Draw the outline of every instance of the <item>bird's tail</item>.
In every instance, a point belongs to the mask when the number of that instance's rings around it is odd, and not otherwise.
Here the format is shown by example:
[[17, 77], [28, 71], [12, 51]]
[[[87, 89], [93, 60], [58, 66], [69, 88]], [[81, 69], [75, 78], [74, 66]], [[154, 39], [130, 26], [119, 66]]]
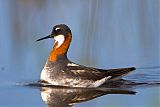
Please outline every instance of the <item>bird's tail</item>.
[[107, 70], [107, 76], [111, 76], [110, 80], [115, 80], [119, 79], [123, 76], [126, 75], [137, 68], [133, 67], [128, 67], [130, 68], [125, 68], [111, 69]]

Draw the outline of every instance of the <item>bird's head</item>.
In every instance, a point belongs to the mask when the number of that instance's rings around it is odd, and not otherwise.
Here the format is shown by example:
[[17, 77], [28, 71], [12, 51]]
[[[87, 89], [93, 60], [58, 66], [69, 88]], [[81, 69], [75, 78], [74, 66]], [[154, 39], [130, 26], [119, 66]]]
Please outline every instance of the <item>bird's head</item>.
[[61, 46], [67, 38], [69, 36], [71, 36], [71, 31], [69, 27], [67, 25], [63, 24], [59, 24], [59, 25], [54, 26], [52, 31], [51, 34], [45, 37], [39, 39], [36, 41], [39, 41], [50, 38], [54, 38], [54, 40], [56, 41], [57, 47], [56, 45], [57, 48]]

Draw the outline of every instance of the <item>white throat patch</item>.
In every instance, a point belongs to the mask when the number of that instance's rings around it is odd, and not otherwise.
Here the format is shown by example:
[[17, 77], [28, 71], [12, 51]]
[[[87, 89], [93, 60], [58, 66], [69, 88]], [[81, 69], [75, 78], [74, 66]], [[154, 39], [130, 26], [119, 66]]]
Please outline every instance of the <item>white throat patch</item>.
[[59, 43], [58, 44], [56, 47], [57, 48], [59, 48], [63, 43], [65, 39], [64, 35], [58, 35], [54, 37], [55, 41]]

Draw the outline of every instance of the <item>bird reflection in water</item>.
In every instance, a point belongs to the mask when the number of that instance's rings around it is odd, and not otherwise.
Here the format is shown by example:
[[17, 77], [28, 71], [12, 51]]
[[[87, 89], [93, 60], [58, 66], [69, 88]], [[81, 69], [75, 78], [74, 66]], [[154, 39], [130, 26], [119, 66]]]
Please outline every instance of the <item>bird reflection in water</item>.
[[[41, 87], [40, 92], [41, 90], [41, 96], [43, 100], [46, 104], [49, 107], [70, 107], [74, 105], [75, 104], [83, 102], [94, 99], [95, 98], [105, 95], [110, 94], [125, 94], [134, 95], [136, 92], [130, 90], [126, 88], [111, 88], [110, 86], [112, 85], [109, 85], [108, 88], [104, 87], [94, 88], [73, 88], [65, 87], [49, 86]], [[116, 87], [117, 83], [111, 83]], [[120, 85], [123, 87], [122, 84]], [[122, 81], [124, 81], [123, 79]]]

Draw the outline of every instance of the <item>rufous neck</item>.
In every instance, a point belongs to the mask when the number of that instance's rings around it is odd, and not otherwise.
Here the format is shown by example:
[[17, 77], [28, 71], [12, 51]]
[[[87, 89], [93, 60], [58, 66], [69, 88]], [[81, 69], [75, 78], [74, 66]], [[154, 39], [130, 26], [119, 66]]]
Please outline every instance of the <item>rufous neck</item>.
[[71, 42], [72, 36], [71, 34], [68, 34], [65, 39], [61, 46], [57, 47], [58, 43], [58, 42], [55, 43], [51, 52], [50, 51], [49, 61], [53, 62], [57, 62], [55, 61], [59, 60], [63, 58], [67, 58], [67, 52]]

